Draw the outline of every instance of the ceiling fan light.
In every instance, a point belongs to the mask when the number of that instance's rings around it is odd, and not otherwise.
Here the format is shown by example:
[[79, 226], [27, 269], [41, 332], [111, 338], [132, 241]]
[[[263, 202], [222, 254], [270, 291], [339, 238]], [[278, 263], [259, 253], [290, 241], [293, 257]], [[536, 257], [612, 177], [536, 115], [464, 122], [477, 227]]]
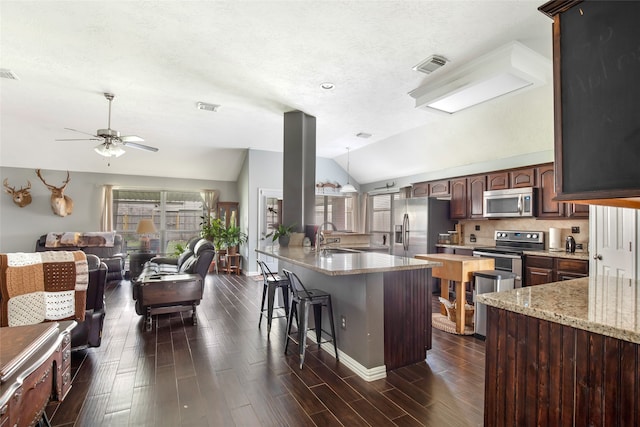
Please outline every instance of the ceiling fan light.
[[357, 193], [357, 190], [352, 184], [348, 183], [347, 184], [341, 187], [340, 192], [343, 193]]
[[120, 147], [111, 145], [108, 146], [104, 144], [100, 144], [94, 148], [94, 151], [100, 155], [106, 157], [119, 157], [125, 153], [125, 150]]

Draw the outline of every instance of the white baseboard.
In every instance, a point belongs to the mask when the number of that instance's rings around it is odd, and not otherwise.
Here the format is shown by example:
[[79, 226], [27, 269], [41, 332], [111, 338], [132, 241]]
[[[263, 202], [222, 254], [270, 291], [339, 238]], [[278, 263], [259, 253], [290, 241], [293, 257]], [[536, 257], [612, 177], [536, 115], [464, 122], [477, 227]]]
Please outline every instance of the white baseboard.
[[[383, 365], [372, 368], [366, 368], [354, 359], [339, 349], [338, 350], [339, 362], [351, 370], [364, 380], [369, 382], [370, 381], [386, 378], [386, 366]], [[321, 343], [321, 348], [333, 357], [335, 357], [334, 348], [332, 342]], [[307, 336], [309, 339], [315, 342], [316, 338], [315, 331], [308, 331]]]

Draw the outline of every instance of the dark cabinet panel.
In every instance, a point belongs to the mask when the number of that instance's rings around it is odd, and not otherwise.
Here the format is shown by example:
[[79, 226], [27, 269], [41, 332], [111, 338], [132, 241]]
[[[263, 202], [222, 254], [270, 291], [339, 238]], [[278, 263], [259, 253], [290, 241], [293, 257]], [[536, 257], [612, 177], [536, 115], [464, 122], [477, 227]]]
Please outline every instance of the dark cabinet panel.
[[480, 175], [478, 176], [472, 176], [467, 179], [467, 189], [468, 199], [467, 210], [468, 208], [467, 218], [483, 218], [483, 197], [486, 186], [487, 179], [486, 175]]
[[412, 185], [412, 197], [427, 197], [429, 194], [429, 183], [427, 182], [423, 182], [419, 183], [416, 183]]
[[587, 260], [568, 258], [526, 255], [525, 260], [525, 277], [524, 286], [530, 286], [578, 278], [583, 277], [587, 277], [589, 273], [589, 264]]
[[429, 188], [429, 197], [446, 197], [451, 195], [450, 190], [450, 180], [442, 180], [440, 181], [434, 181], [430, 183]]
[[556, 218], [564, 216], [564, 203], [560, 203], [553, 200], [556, 196], [555, 189], [554, 164], [537, 167], [537, 173], [539, 186], [538, 189], [538, 217], [547, 217]]
[[487, 174], [487, 190], [494, 190], [507, 189], [511, 188], [509, 178], [509, 172], [501, 172], [497, 173]]
[[451, 206], [450, 204], [451, 219], [467, 219], [467, 182], [466, 178], [457, 179], [451, 180]]
[[536, 179], [535, 168], [523, 168], [509, 172], [510, 176], [511, 188], [536, 187]]

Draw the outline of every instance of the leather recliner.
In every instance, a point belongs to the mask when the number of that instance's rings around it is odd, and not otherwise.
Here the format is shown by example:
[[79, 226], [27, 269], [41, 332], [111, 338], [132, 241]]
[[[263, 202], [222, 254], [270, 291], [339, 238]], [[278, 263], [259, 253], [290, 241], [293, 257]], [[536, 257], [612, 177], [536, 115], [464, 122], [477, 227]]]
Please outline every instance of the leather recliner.
[[66, 251], [81, 250], [87, 254], [92, 254], [98, 256], [101, 261], [105, 263], [108, 269], [106, 280], [107, 282], [123, 280], [124, 276], [125, 263], [126, 255], [123, 251], [124, 247], [124, 241], [122, 236], [117, 233], [114, 237], [114, 243], [112, 247], [101, 246], [81, 247], [69, 246], [50, 248], [46, 247], [47, 234], [40, 236], [36, 243], [35, 251], [39, 252], [55, 250], [62, 250]]

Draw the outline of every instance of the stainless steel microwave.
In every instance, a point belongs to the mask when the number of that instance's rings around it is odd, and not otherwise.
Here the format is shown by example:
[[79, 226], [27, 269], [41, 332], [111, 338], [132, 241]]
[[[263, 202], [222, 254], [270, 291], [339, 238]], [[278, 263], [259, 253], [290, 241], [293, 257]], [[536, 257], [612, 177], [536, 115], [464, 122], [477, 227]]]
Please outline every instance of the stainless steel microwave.
[[532, 187], [518, 188], [512, 189], [484, 191], [483, 204], [484, 217], [493, 218], [518, 217], [534, 217], [535, 201], [534, 195], [536, 190]]

